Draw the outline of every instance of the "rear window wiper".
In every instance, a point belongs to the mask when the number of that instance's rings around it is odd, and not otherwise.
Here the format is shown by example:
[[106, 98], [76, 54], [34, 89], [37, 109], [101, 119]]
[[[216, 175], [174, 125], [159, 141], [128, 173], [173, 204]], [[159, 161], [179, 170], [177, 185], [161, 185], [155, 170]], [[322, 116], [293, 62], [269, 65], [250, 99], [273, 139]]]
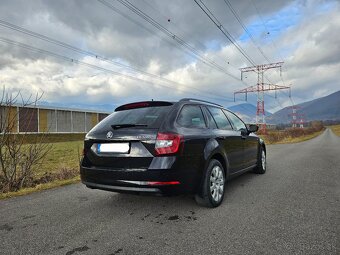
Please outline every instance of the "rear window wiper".
[[147, 127], [147, 124], [114, 124], [116, 125], [111, 125], [112, 128], [116, 130], [117, 129], [132, 127]]

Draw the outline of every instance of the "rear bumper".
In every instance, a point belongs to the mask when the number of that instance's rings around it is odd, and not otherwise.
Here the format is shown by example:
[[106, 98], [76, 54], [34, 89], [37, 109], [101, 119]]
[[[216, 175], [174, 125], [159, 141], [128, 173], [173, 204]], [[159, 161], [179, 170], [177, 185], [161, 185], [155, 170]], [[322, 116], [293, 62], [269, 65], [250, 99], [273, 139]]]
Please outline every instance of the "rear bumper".
[[[193, 189], [193, 184], [187, 181], [185, 177], [182, 176], [185, 172], [172, 169], [154, 169], [150, 170], [148, 169], [118, 170], [94, 167], [87, 167], [81, 166], [80, 171], [82, 183], [90, 188], [125, 193], [147, 193], [164, 194], [168, 195], [175, 194], [191, 193]], [[169, 182], [173, 183], [175, 184], [166, 184]]]
[[98, 189], [110, 191], [123, 192], [134, 192], [153, 193], [161, 193], [161, 192], [158, 188], [144, 187], [130, 187], [124, 186], [110, 185], [100, 184], [83, 181], [82, 182], [88, 187], [94, 189]]

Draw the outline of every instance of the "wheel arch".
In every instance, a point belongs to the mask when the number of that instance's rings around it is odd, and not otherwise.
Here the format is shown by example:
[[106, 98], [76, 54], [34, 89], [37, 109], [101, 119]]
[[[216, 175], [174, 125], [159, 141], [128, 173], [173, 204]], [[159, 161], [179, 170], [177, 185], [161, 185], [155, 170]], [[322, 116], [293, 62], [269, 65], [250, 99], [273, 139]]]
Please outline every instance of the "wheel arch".
[[219, 161], [222, 165], [224, 169], [226, 177], [229, 175], [229, 168], [228, 155], [226, 155], [225, 151], [223, 148], [216, 139], [212, 138], [213, 139], [209, 139], [205, 146], [204, 151], [204, 158], [205, 162], [203, 172], [205, 171], [208, 166], [211, 159], [215, 159]]
[[[228, 162], [225, 156], [219, 151], [216, 151], [212, 153], [211, 154], [209, 157], [205, 158], [205, 163], [204, 168], [202, 172], [200, 177], [200, 181], [198, 183], [198, 187], [197, 185], [196, 191], [200, 191], [204, 181], [205, 172], [207, 169], [211, 160], [214, 159], [220, 162], [222, 166], [224, 169], [225, 179], [227, 179], [229, 175], [228, 168]], [[200, 195], [202, 195], [201, 193]]]
[[264, 150], [266, 154], [266, 146], [264, 140], [263, 141], [260, 137], [259, 142], [259, 149], [262, 147]]
[[209, 164], [210, 160], [214, 159], [219, 161], [222, 165], [225, 173], [225, 177], [227, 177], [228, 174], [227, 173], [228, 170], [226, 169], [228, 169], [226, 160], [222, 155], [221, 153], [216, 153], [212, 155], [208, 162]]

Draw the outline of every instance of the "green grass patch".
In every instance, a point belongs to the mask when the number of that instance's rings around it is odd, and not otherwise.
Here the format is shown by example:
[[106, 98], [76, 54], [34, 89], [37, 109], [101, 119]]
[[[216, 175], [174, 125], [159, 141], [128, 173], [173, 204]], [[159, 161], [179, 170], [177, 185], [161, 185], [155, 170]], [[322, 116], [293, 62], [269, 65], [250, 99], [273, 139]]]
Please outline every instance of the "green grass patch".
[[39, 166], [35, 168], [36, 177], [39, 177], [48, 173], [54, 173], [58, 172], [62, 169], [79, 169], [79, 158], [82, 152], [83, 146], [83, 141], [73, 141], [71, 142], [61, 142], [53, 143], [51, 150], [46, 157]]

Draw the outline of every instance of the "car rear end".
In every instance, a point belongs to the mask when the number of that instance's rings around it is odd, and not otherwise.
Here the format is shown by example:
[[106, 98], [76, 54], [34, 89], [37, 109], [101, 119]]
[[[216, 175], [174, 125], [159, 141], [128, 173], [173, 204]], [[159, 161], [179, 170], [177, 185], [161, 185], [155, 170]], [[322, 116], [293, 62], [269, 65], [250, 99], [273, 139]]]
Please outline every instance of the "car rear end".
[[175, 132], [169, 132], [167, 126], [167, 118], [176, 113], [176, 108], [172, 102], [150, 101], [124, 105], [119, 107], [109, 116], [92, 129], [86, 136], [84, 144], [84, 155], [81, 164], [80, 172], [82, 181], [87, 187], [118, 192], [138, 192], [171, 194], [174, 193], [182, 193], [186, 189], [185, 173], [180, 168], [180, 155], [183, 148], [183, 137]]

